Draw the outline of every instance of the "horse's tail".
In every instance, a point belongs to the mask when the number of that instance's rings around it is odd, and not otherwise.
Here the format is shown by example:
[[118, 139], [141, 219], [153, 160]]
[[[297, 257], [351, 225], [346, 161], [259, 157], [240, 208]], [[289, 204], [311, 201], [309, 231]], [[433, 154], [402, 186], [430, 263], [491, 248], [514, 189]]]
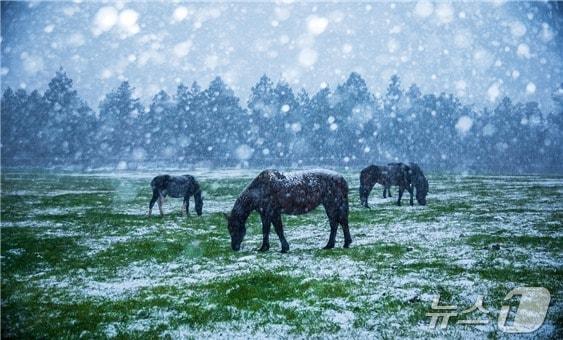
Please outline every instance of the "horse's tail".
[[339, 176], [338, 182], [337, 184], [341, 191], [341, 200], [339, 208], [340, 208], [341, 214], [342, 215], [340, 215], [342, 219], [346, 219], [346, 224], [347, 222], [348, 215], [349, 209], [349, 202], [348, 198], [349, 188], [348, 184], [346, 180], [343, 176]]
[[343, 190], [343, 196], [346, 200], [347, 202], [348, 197], [349, 187], [347, 181], [346, 181], [343, 176], [341, 179]]
[[420, 204], [425, 205], [426, 203], [426, 196], [428, 192], [429, 188], [428, 180], [426, 178], [420, 167], [415, 163], [409, 163], [410, 171], [411, 177], [410, 175], [411, 184], [415, 187], [416, 191], [416, 196], [417, 200]]

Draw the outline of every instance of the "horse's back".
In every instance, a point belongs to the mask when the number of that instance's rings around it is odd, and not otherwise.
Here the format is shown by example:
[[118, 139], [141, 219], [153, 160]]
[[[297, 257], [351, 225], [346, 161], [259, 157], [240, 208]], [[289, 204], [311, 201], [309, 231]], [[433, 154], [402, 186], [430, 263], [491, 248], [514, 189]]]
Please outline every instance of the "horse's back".
[[410, 170], [409, 166], [403, 163], [390, 163], [385, 167], [386, 171], [386, 176], [390, 185], [402, 185], [400, 184], [406, 185], [410, 182], [410, 178], [409, 174]]
[[305, 185], [311, 187], [332, 186], [330, 185], [344, 186], [347, 190], [347, 183], [344, 177], [340, 174], [334, 171], [323, 169], [314, 169], [310, 170], [287, 172], [283, 173], [278, 171], [274, 172], [277, 177], [273, 178], [273, 182], [277, 182], [278, 185], [282, 185], [286, 187], [299, 186]]
[[200, 189], [197, 182], [193, 176], [189, 175], [174, 176], [168, 175], [160, 175], [153, 178], [150, 184], [152, 189], [157, 191], [161, 194], [165, 196], [170, 196], [176, 198], [184, 197]]
[[249, 186], [249, 190], [254, 191], [262, 200], [279, 207], [284, 213], [293, 214], [300, 214], [308, 212], [325, 202], [347, 199], [348, 187], [347, 183], [343, 176], [335, 172], [322, 169], [316, 169], [307, 171], [283, 172], [275, 170], [266, 170], [261, 172]]

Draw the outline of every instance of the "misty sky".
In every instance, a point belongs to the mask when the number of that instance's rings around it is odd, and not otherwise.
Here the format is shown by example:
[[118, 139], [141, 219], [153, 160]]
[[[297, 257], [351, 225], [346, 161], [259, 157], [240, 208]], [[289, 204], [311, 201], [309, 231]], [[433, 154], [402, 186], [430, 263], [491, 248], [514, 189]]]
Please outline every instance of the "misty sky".
[[563, 39], [560, 33], [563, 22], [563, 14], [548, 3], [436, 3], [424, 2], [378, 3], [356, 2], [334, 3], [296, 3], [280, 2], [213, 3], [127, 2], [64, 2], [2, 3], [2, 88], [9, 87], [43, 90], [60, 65], [73, 79], [80, 95], [95, 109], [102, 96], [124, 80], [129, 80], [145, 103], [162, 88], [173, 94], [180, 81], [189, 84], [196, 80], [205, 88], [211, 79], [219, 75], [232, 87], [245, 104], [251, 88], [265, 72], [274, 80], [285, 79], [295, 90], [304, 86], [312, 95], [325, 82], [333, 88], [355, 70], [363, 76], [374, 93], [384, 92], [389, 78], [394, 72], [401, 76], [404, 88], [414, 81], [426, 92], [451, 92], [461, 97], [463, 102], [490, 106], [506, 95], [517, 101], [537, 100], [543, 108], [552, 106], [550, 94], [563, 79]]

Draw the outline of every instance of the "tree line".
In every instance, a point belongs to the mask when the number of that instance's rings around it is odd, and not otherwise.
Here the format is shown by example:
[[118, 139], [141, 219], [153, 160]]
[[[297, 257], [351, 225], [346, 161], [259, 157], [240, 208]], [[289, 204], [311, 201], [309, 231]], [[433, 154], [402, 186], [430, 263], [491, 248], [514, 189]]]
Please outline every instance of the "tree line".
[[384, 94], [377, 96], [370, 92], [363, 78], [357, 73], [351, 73], [347, 80], [332, 89], [327, 86], [311, 95], [301, 88], [297, 93], [283, 80], [275, 83], [264, 74], [253, 87], [245, 105], [219, 76], [204, 90], [195, 81], [191, 86], [179, 85], [173, 95], [161, 90], [146, 108], [134, 94], [134, 89], [127, 80], [106, 95], [95, 111], [80, 97], [64, 70], [60, 69], [49, 83], [46, 92], [6, 89], [1, 100], [2, 166], [65, 166], [134, 168], [138, 166], [310, 166], [317, 165], [358, 167], [371, 163], [384, 163], [392, 161], [414, 161], [429, 169], [449, 171], [540, 172], [556, 172], [562, 170], [563, 84], [552, 93], [556, 109], [552, 112], [542, 112], [537, 102], [515, 103], [506, 96], [495, 106], [478, 109], [473, 105], [465, 105], [453, 94], [423, 94], [416, 83], [404, 89], [397, 75], [392, 76]]

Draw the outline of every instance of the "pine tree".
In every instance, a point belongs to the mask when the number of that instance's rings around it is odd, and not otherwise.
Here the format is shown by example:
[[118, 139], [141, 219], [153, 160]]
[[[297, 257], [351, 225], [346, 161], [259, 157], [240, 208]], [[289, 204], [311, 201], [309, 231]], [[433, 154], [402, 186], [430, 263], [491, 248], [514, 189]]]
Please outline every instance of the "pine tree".
[[[208, 142], [206, 153], [207, 160], [213, 162], [219, 162], [223, 160], [239, 159], [246, 160], [249, 158], [250, 147], [243, 143], [244, 138], [243, 135], [245, 127], [243, 119], [244, 115], [244, 110], [240, 107], [238, 97], [235, 96], [233, 91], [226, 85], [219, 76], [211, 82], [209, 86], [201, 95], [204, 105], [202, 106], [204, 115], [201, 120], [203, 124], [200, 138]], [[245, 148], [242, 153], [240, 147]]]
[[390, 79], [383, 101], [383, 114], [381, 118], [380, 131], [378, 134], [378, 158], [382, 161], [397, 161], [401, 160], [404, 154], [404, 143], [402, 134], [404, 133], [403, 119], [400, 110], [403, 107], [398, 105], [403, 97], [403, 91], [401, 87], [400, 79], [397, 75], [393, 75]]
[[146, 152], [146, 158], [154, 160], [166, 160], [174, 162], [181, 153], [178, 147], [179, 142], [178, 138], [182, 132], [179, 127], [179, 120], [177, 116], [177, 107], [175, 101], [170, 97], [166, 91], [162, 90], [154, 96], [148, 112], [141, 115], [139, 124], [141, 124], [143, 133], [144, 141], [143, 149], [137, 149], [137, 156], [143, 156], [139, 152]]
[[2, 155], [2, 161], [11, 160], [21, 151], [20, 140], [18, 136], [22, 137], [21, 142], [25, 141], [26, 136], [21, 136], [23, 128], [25, 126], [17, 121], [22, 119], [24, 115], [24, 103], [21, 101], [27, 101], [27, 95], [24, 89], [19, 96], [9, 87], [4, 91], [1, 101], [1, 105], [2, 111], [0, 116], [1, 120]]
[[128, 82], [124, 80], [119, 87], [107, 94], [100, 105], [100, 126], [98, 140], [100, 146], [98, 150], [100, 156], [111, 162], [125, 161], [130, 160], [139, 160], [144, 153], [145, 138], [144, 133], [139, 127], [141, 120], [138, 118], [143, 114], [144, 109], [139, 99], [134, 97], [133, 93], [134, 89], [130, 86]]
[[295, 107], [291, 109], [292, 114], [290, 115], [288, 123], [289, 125], [292, 137], [290, 152], [290, 160], [293, 166], [296, 166], [304, 162], [308, 163], [310, 159], [314, 158], [316, 156], [314, 148], [313, 149], [314, 137], [310, 132], [314, 127], [312, 122], [313, 116], [313, 111], [311, 105], [311, 100], [306, 90], [302, 88], [300, 90], [295, 98]]
[[47, 120], [44, 124], [44, 128], [41, 134], [47, 147], [47, 154], [52, 162], [59, 163], [69, 163], [74, 164], [87, 162], [90, 160], [85, 158], [85, 151], [92, 143], [92, 128], [95, 124], [96, 119], [94, 113], [82, 99], [78, 96], [77, 91], [73, 89], [73, 82], [61, 67], [56, 73], [55, 77], [49, 82], [48, 87], [44, 95], [44, 99], [47, 113]]
[[345, 83], [338, 86], [335, 92], [335, 97], [333, 113], [334, 122], [337, 126], [336, 132], [335, 155], [339, 161], [346, 163], [360, 156], [367, 145], [366, 140], [373, 132], [373, 125], [371, 124], [376, 113], [375, 102], [373, 96], [370, 92], [365, 81], [358, 73], [352, 72]]
[[334, 159], [333, 152], [333, 147], [335, 143], [335, 136], [332, 136], [335, 132], [337, 128], [336, 124], [332, 115], [330, 102], [332, 95], [331, 91], [329, 87], [325, 87], [316, 93], [310, 100], [310, 108], [312, 129], [307, 131], [313, 152], [311, 162], [325, 163], [325, 164]]
[[275, 98], [273, 82], [264, 74], [255, 86], [251, 90], [251, 94], [248, 100], [247, 104], [251, 117], [251, 131], [248, 140], [252, 143], [251, 148], [255, 149], [254, 156], [269, 162], [276, 159], [280, 154], [276, 152], [277, 142], [275, 139], [275, 131], [285, 127], [277, 125], [273, 118], [279, 109]]

